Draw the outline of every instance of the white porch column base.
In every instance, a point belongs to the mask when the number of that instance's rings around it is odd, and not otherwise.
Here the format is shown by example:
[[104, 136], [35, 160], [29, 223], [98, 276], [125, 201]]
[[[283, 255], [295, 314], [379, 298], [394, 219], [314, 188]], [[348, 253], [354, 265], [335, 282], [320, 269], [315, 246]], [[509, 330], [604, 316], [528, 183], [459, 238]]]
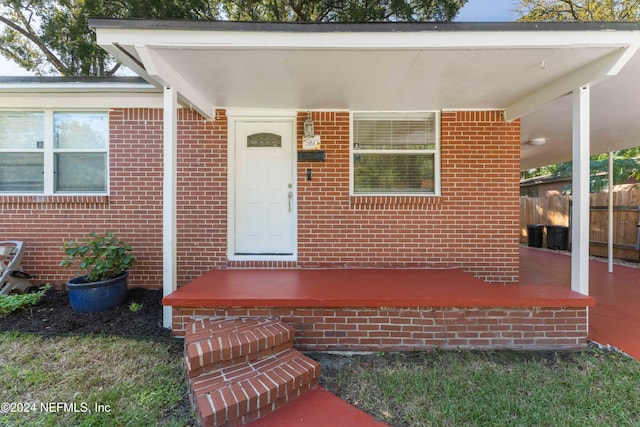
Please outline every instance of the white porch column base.
[[[164, 88], [163, 134], [163, 297], [177, 290], [177, 279], [176, 268], [177, 264], [176, 235], [176, 202], [177, 150], [176, 146], [177, 134], [177, 91], [171, 87]], [[172, 325], [172, 307], [163, 307], [163, 326], [170, 329]]]
[[573, 103], [573, 180], [572, 189], [573, 199], [572, 222], [572, 248], [571, 271], [571, 289], [585, 295], [589, 295], [589, 230], [590, 160], [590, 89], [587, 85], [572, 91]]

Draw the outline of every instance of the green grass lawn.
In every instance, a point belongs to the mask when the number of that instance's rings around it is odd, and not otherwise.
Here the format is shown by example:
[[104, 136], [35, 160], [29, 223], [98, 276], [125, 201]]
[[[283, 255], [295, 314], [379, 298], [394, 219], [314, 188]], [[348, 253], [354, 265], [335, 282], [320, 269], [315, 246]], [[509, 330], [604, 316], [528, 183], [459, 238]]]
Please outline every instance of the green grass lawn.
[[184, 377], [181, 342], [141, 340], [109, 336], [64, 336], [46, 337], [26, 334], [0, 333], [0, 412], [0, 426], [181, 426], [192, 425], [194, 420], [186, 396], [186, 383]]
[[358, 356], [343, 360], [341, 366], [324, 378], [326, 387], [355, 405], [394, 426], [640, 426], [640, 363], [617, 352], [603, 351], [595, 348], [587, 351], [572, 353], [498, 351], [494, 352], [449, 352], [439, 351], [424, 353]]
[[[410, 426], [640, 426], [640, 362], [618, 353], [592, 348], [581, 352], [465, 352], [441, 351], [401, 354], [379, 354], [348, 357], [314, 353], [321, 363], [324, 386], [341, 397], [395, 427]], [[193, 426], [194, 420], [186, 395], [181, 341], [147, 340], [108, 336], [43, 336], [0, 332], [0, 403], [9, 403], [11, 412], [0, 414], [0, 426]]]

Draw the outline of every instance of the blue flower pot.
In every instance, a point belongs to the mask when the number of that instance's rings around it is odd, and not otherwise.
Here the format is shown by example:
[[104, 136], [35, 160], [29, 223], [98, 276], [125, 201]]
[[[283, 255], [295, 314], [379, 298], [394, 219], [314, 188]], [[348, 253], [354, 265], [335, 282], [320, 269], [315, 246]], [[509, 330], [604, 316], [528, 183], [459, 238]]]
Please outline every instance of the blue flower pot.
[[86, 276], [82, 276], [69, 280], [66, 284], [70, 303], [73, 310], [79, 312], [95, 312], [106, 311], [123, 303], [126, 298], [127, 292], [127, 287], [128, 271], [109, 280], [98, 282], [86, 282]]

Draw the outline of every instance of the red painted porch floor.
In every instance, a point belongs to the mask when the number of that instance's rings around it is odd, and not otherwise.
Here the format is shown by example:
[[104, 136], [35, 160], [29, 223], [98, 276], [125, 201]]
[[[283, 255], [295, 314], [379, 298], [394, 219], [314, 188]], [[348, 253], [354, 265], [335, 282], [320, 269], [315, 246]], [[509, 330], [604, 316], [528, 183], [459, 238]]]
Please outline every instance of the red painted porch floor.
[[525, 286], [517, 285], [503, 286], [491, 285], [469, 274], [457, 269], [328, 269], [324, 270], [286, 269], [264, 269], [230, 270], [220, 269], [207, 272], [163, 299], [163, 304], [179, 307], [395, 307], [581, 307], [593, 305], [593, 299], [558, 286]]
[[[608, 273], [606, 262], [591, 260], [589, 268], [589, 292], [596, 300], [596, 305], [589, 308], [589, 338], [601, 344], [613, 346], [640, 360], [640, 269], [614, 264], [614, 273]], [[554, 286], [566, 289], [570, 289], [571, 271], [571, 258], [568, 253], [546, 251], [523, 247], [520, 251], [520, 283], [524, 285], [535, 285]]]

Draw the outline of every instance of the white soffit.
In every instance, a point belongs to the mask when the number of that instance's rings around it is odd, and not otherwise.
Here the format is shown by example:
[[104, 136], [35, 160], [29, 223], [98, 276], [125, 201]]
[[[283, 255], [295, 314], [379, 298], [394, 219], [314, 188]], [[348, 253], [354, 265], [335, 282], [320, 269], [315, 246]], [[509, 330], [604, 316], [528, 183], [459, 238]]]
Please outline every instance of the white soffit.
[[523, 50], [509, 49], [404, 49], [400, 50], [382, 49], [370, 50], [245, 48], [238, 50], [176, 49], [146, 46], [145, 50], [157, 58], [155, 62], [170, 64], [157, 68], [158, 78], [171, 81], [171, 75], [180, 76], [184, 94], [195, 92], [217, 107], [293, 109], [409, 110], [468, 108], [503, 108], [536, 90], [547, 83], [601, 58], [611, 53], [610, 48], [593, 48], [586, 51], [571, 49], [558, 50], [537, 48]]
[[[562, 97], [580, 85], [594, 85], [592, 93], [593, 144], [610, 149], [637, 143], [637, 120], [631, 117], [640, 107], [636, 77], [640, 72], [636, 51], [640, 43], [638, 26], [620, 26], [623, 30], [596, 30], [588, 25], [553, 24], [545, 31], [536, 26], [468, 24], [477, 30], [467, 31], [463, 25], [454, 31], [441, 31], [434, 23], [429, 31], [305, 31], [305, 26], [290, 26], [296, 31], [263, 31], [250, 24], [229, 30], [196, 30], [204, 25], [195, 25], [187, 30], [179, 28], [184, 23], [142, 23], [126, 21], [95, 21], [98, 43], [154, 84], [177, 87], [183, 101], [210, 117], [214, 108], [308, 109], [389, 110], [399, 111], [457, 109], [504, 109], [508, 118], [522, 118], [522, 142], [541, 136], [549, 141], [543, 147], [522, 146], [521, 165], [522, 169], [552, 163], [571, 154], [570, 102]], [[497, 26], [500, 31], [486, 31]]]

